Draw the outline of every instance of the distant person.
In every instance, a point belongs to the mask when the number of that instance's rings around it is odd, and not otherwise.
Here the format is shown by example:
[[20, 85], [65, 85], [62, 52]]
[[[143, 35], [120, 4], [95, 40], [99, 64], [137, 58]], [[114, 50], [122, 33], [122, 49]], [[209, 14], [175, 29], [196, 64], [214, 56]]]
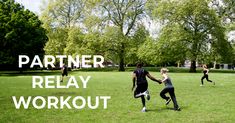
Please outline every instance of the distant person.
[[206, 78], [207, 81], [213, 83], [215, 86], [215, 82], [213, 82], [210, 80], [209, 79], [209, 75], [208, 77], [209, 70], [208, 70], [206, 65], [203, 65], [203, 77], [201, 79], [201, 85], [199, 86], [203, 86], [204, 82], [202, 81]]
[[62, 68], [61, 69], [62, 74], [61, 81], [62, 83], [63, 81], [64, 76], [68, 76], [68, 70], [67, 65], [63, 64]]
[[158, 80], [151, 76], [148, 71], [142, 68], [142, 64], [138, 62], [136, 70], [133, 73], [133, 84], [132, 91], [133, 91], [135, 87], [134, 96], [136, 98], [142, 97], [141, 98], [143, 107], [142, 112], [146, 112], [145, 97], [143, 96], [146, 96], [147, 100], [150, 100], [150, 95], [148, 89], [148, 83], [146, 77], [146, 76], [150, 79], [152, 80], [160, 83], [160, 80]]
[[[174, 105], [174, 109], [175, 111], [179, 111], [181, 110], [177, 103], [176, 96], [175, 97], [174, 87], [170, 78], [167, 73], [168, 71], [168, 69], [164, 68], [163, 67], [160, 71], [163, 78], [161, 81], [161, 82], [165, 84], [165, 85], [164, 89], [160, 92], [160, 96], [167, 101], [166, 102], [165, 104], [168, 105], [172, 99]], [[169, 93], [170, 97], [169, 97], [164, 94]]]

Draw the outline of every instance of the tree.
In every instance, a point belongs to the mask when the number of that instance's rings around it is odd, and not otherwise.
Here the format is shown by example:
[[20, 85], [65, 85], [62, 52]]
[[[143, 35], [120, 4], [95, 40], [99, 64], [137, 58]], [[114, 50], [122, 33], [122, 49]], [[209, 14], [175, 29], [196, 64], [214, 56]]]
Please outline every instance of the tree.
[[233, 0], [212, 0], [211, 2], [213, 9], [214, 7], [218, 15], [222, 20], [223, 23], [225, 24], [229, 24], [234, 22], [235, 20], [235, 10], [234, 5], [235, 7], [235, 1]]
[[[205, 0], [184, 0], [178, 1], [174, 0], [168, 1], [162, 0], [158, 0], [156, 9], [152, 10], [153, 17], [157, 17], [163, 22], [165, 30], [169, 30], [169, 28], [178, 29], [173, 31], [181, 30], [177, 35], [170, 34], [168, 38], [174, 40], [176, 44], [178, 43], [183, 45], [187, 50], [187, 56], [191, 61], [190, 72], [196, 72], [196, 62], [201, 55], [205, 53], [210, 51], [213, 46], [216, 50], [216, 52], [220, 54], [225, 59], [228, 57], [223, 54], [228, 54], [227, 49], [230, 48], [228, 44], [229, 44], [225, 38], [225, 30], [221, 24], [220, 20], [213, 9], [208, 6], [209, 2]], [[168, 45], [169, 42], [163, 38], [158, 40], [165, 40], [165, 46], [173, 47], [172, 45]], [[185, 54], [184, 50], [182, 50], [181, 54]], [[163, 33], [160, 35], [168, 35]], [[155, 3], [157, 2], [149, 1], [151, 2]], [[160, 36], [161, 38], [166, 36]], [[172, 33], [174, 32], [169, 32]]]
[[164, 66], [171, 63], [178, 63], [178, 64], [182, 61], [184, 61], [186, 57], [186, 52], [187, 54], [188, 50], [185, 46], [186, 41], [182, 40], [185, 39], [183, 38], [189, 36], [185, 33], [183, 33], [185, 30], [177, 26], [167, 25], [166, 27], [161, 30], [160, 36], [157, 40], [151, 39], [151, 38], [144, 43], [141, 47], [138, 52], [140, 58], [146, 62], [151, 64], [160, 65], [164, 65]]
[[[213, 7], [216, 11], [218, 16], [221, 18], [222, 22], [222, 23], [226, 28], [226, 32], [229, 38], [229, 35], [230, 37], [229, 33], [235, 30], [235, 10], [234, 5], [235, 7], [235, 1], [233, 0], [219, 0], [221, 1], [216, 0], [212, 0], [212, 2], [211, 2]], [[230, 61], [235, 61], [235, 54], [231, 55], [230, 53]], [[230, 41], [231, 48], [232, 46], [234, 51], [235, 50], [234, 47], [234, 39]], [[233, 52], [230, 50], [229, 48], [230, 52]], [[233, 63], [234, 65], [234, 62]]]
[[[73, 31], [77, 31], [76, 28], [79, 28], [79, 24], [82, 22], [83, 14], [84, 9], [86, 0], [51, 0], [43, 11], [41, 16], [41, 20], [45, 23], [44, 24], [43, 26], [47, 29], [47, 33], [49, 40], [46, 44], [45, 48], [43, 49], [45, 50], [47, 54], [54, 55], [60, 55], [66, 53], [70, 53], [72, 52], [68, 50], [72, 50], [74, 51], [76, 49], [68, 49], [71, 48], [77, 48], [75, 47], [71, 47], [71, 44], [74, 44], [74, 40], [72, 39], [73, 35]], [[66, 48], [67, 44], [70, 47]]]
[[80, 22], [82, 21], [83, 12], [85, 5], [85, 1], [87, 0], [51, 0], [46, 7], [46, 8], [43, 9], [43, 12], [41, 16], [42, 20], [46, 21], [44, 25], [51, 28], [61, 27], [65, 28], [69, 28], [75, 26]]
[[0, 0], [0, 50], [1, 48], [0, 55], [0, 60], [1, 68], [4, 69], [4, 68], [9, 69], [9, 68], [16, 69], [18, 66], [18, 55], [24, 54], [29, 56], [31, 58], [35, 57], [34, 56], [34, 55], [38, 55], [42, 56], [44, 54], [43, 47], [44, 46], [47, 39], [46, 32], [44, 28], [42, 28], [42, 23], [35, 14], [29, 11], [30, 10], [25, 10], [24, 7], [19, 4], [14, 2], [14, 0]]
[[[149, 37], [150, 39], [150, 35], [148, 31], [143, 24], [139, 24], [141, 25], [138, 25], [134, 35], [131, 38], [129, 42], [130, 47], [129, 47], [127, 52], [126, 55], [126, 63], [130, 64], [132, 65], [137, 63], [138, 62], [143, 62], [138, 56], [138, 54], [143, 52], [144, 51], [138, 49], [140, 49], [140, 48], [148, 39]], [[148, 49], [143, 49], [143, 50], [147, 50]], [[137, 51], [139, 50], [140, 51], [139, 52]]]
[[123, 35], [122, 36], [122, 32], [117, 28], [119, 27], [109, 27], [105, 28], [104, 32], [101, 37], [101, 43], [99, 44], [104, 44], [103, 47], [104, 50], [105, 48], [105, 53], [108, 55], [109, 59], [113, 59], [111, 60], [116, 63], [120, 62], [120, 57], [123, 58], [123, 62], [125, 56], [119, 56], [121, 55], [120, 51], [121, 53], [123, 46], [122, 44], [125, 44], [129, 39]]
[[67, 47], [66, 46], [68, 35], [68, 29], [60, 28], [56, 28], [51, 30], [50, 29], [46, 29], [49, 31], [47, 31], [48, 41], [44, 47], [45, 53], [51, 55], [60, 55], [64, 54], [65, 51], [63, 50]]
[[[96, 4], [97, 8], [93, 9], [101, 8], [101, 14], [99, 14], [99, 17], [103, 18], [104, 24], [107, 26], [114, 26], [114, 28], [118, 30], [117, 33], [120, 38], [116, 38], [119, 39], [115, 42], [116, 44], [114, 45], [118, 46], [118, 48], [114, 47], [110, 47], [109, 50], [113, 50], [116, 51], [116, 54], [119, 60], [119, 71], [123, 71], [126, 69], [124, 68], [125, 62], [126, 51], [128, 48], [128, 40], [129, 42], [128, 36], [132, 35], [135, 31], [135, 30], [137, 23], [141, 18], [144, 14], [144, 8], [146, 1], [147, 0], [108, 0], [104, 1], [98, 1]], [[113, 40], [107, 40], [111, 42], [112, 44]], [[116, 33], [115, 36], [117, 36]]]

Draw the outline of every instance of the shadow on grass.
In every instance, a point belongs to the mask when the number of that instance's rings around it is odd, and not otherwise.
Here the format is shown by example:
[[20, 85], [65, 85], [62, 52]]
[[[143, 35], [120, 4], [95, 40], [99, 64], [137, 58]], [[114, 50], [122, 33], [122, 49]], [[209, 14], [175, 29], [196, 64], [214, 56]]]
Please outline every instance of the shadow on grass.
[[[175, 108], [167, 107], [163, 107], [165, 108], [155, 109], [147, 109], [147, 112], [159, 112], [173, 110], [171, 111], [176, 111], [177, 113], [177, 111], [173, 109]], [[188, 107], [184, 106], [182, 107], [180, 107], [180, 111], [188, 109]]]

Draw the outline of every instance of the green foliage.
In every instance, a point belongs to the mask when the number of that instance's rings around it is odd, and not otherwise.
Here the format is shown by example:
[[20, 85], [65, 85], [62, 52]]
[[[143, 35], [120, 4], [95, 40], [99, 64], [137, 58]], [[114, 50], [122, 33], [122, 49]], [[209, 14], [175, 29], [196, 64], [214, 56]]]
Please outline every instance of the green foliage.
[[215, 9], [219, 17], [222, 18], [222, 19], [223, 24], [227, 25], [226, 24], [234, 23], [235, 21], [235, 10], [234, 5], [235, 7], [235, 1], [233, 0], [219, 0], [221, 1], [215, 0], [211, 0], [211, 3], [212, 5]]
[[[217, 16], [215, 11], [208, 6], [209, 2], [204, 0], [184, 0], [178, 1], [174, 0], [168, 1], [163, 0], [159, 0], [157, 5], [156, 9], [152, 10], [153, 17], [157, 17], [162, 21], [164, 26], [161, 32], [159, 39], [158, 39], [160, 43], [157, 43], [158, 49], [159, 54], [163, 56], [162, 62], [172, 60], [170, 59], [177, 61], [186, 59], [190, 59], [194, 63], [201, 57], [207, 53], [210, 53], [214, 47], [214, 56], [210, 56], [213, 57], [219, 55], [221, 56], [221, 61], [226, 62], [231, 61], [228, 56], [231, 55], [230, 49], [231, 49], [229, 44], [225, 38], [225, 30], [221, 24], [220, 20]], [[195, 64], [191, 64], [192, 71], [196, 70]]]
[[[53, 54], [51, 55], [60, 54], [99, 54], [104, 56], [107, 61], [111, 61], [116, 64], [120, 66], [119, 70], [124, 70], [124, 64], [132, 64], [138, 61], [137, 52], [138, 49], [143, 43], [149, 35], [147, 31], [140, 21], [145, 14], [144, 11], [145, 0], [131, 1], [94, 1], [72, 0], [67, 2], [64, 0], [60, 0], [58, 1], [50, 1], [48, 5], [44, 10], [41, 19], [46, 22], [44, 25], [46, 29], [47, 27], [49, 40], [44, 48], [47, 54]], [[82, 5], [72, 4], [77, 1], [82, 2]], [[67, 11], [71, 9], [75, 9], [77, 11]]]
[[47, 39], [46, 34], [46, 32], [44, 28], [42, 28], [42, 24], [41, 22], [36, 15], [28, 10], [25, 10], [24, 7], [19, 4], [14, 2], [14, 0], [7, 0], [3, 1], [0, 1], [0, 50], [1, 48], [0, 55], [0, 64], [4, 66], [5, 65], [12, 65], [7, 67], [9, 67], [15, 68], [14, 69], [18, 67], [18, 55], [23, 54], [27, 55], [31, 58], [35, 55], [40, 55], [41, 57], [44, 53], [43, 48]]
[[184, 46], [189, 42], [184, 41], [185, 37], [188, 36], [187, 33], [183, 33], [186, 31], [181, 28], [180, 29], [179, 25], [168, 25], [164, 28], [163, 28], [160, 36], [158, 40], [149, 39], [149, 40], [144, 43], [138, 53], [140, 57], [148, 63], [149, 62], [152, 64], [158, 64], [158, 65], [162, 64], [166, 64], [170, 62], [177, 62], [185, 60], [187, 51], [188, 51], [187, 47]]
[[57, 28], [51, 31], [48, 31], [47, 35], [49, 39], [44, 48], [44, 49], [46, 53], [46, 54], [53, 55], [60, 55], [64, 54], [64, 49], [66, 46], [66, 42], [68, 35], [67, 37], [67, 32], [69, 32], [65, 29], [61, 28]]
[[[218, 17], [221, 18], [222, 23], [225, 27], [226, 28], [226, 32], [227, 34], [235, 30], [235, 10], [234, 5], [235, 7], [235, 1], [233, 0], [219, 0], [221, 1], [215, 0], [211, 0], [211, 3], [213, 7], [217, 13]], [[223, 52], [226, 57], [222, 62], [227, 62], [231, 63], [232, 61], [234, 64], [235, 59], [235, 55], [232, 50], [234, 50], [234, 47], [233, 49], [231, 48], [234, 42], [230, 42], [230, 44], [225, 44], [226, 47], [227, 45], [228, 52], [227, 50], [226, 54], [224, 50]], [[222, 43], [221, 45], [223, 45]], [[224, 49], [226, 49], [225, 47]]]
[[[43, 12], [41, 19], [45, 22], [44, 26], [47, 28], [49, 40], [44, 48], [47, 54], [100, 54], [104, 56], [107, 61], [111, 61], [119, 65], [119, 70], [124, 71], [124, 65], [130, 64], [130, 65], [140, 61], [148, 64], [161, 65], [180, 63], [186, 59], [190, 59], [194, 63], [197, 61], [200, 63], [210, 63], [213, 61], [227, 63], [231, 63], [235, 58], [231, 57], [233, 50], [230, 43], [225, 38], [225, 34], [226, 30], [219, 15], [217, 10], [210, 6], [212, 0], [183, 0], [179, 1], [175, 0], [141, 0], [133, 1], [129, 0], [125, 1], [113, 1], [109, 0], [105, 1], [97, 0], [96, 1], [90, 0], [86, 1], [80, 0], [72, 0], [68, 1], [62, 0], [57, 1], [50, 1], [48, 6]], [[160, 33], [157, 39], [152, 39], [145, 27], [145, 23], [142, 19], [147, 16], [151, 16], [154, 21], [160, 21], [162, 25]], [[232, 10], [231, 5], [234, 5], [230, 2], [228, 0], [226, 6], [230, 6], [229, 11]], [[192, 64], [192, 69], [194, 72], [196, 68], [196, 64]], [[74, 3], [80, 3], [79, 5]]]
[[112, 62], [119, 63], [122, 52], [124, 52], [128, 49], [124, 48], [123, 50], [123, 44], [127, 45], [126, 44], [128, 43], [127, 40], [130, 40], [124, 36], [121, 31], [121, 30], [116, 27], [108, 27], [103, 31], [105, 31], [101, 38], [101, 40], [103, 45], [104, 43], [103, 48], [105, 51], [108, 57], [114, 61]]
[[73, 27], [75, 28], [70, 29], [68, 33], [68, 37], [67, 40], [65, 39], [67, 43], [66, 45], [65, 52], [65, 53], [70, 55], [74, 54], [74, 55], [78, 54], [82, 54], [82, 53], [86, 54], [86, 48], [84, 48], [84, 45], [86, 45], [84, 42], [84, 37], [82, 33], [79, 28]]
[[81, 33], [80, 29], [77, 25], [82, 19], [84, 8], [85, 5], [84, 0], [68, 0], [70, 1], [64, 0], [58, 0], [54, 1], [49, 1], [48, 5], [43, 11], [41, 16], [41, 20], [44, 22], [44, 26], [47, 30], [48, 33], [47, 33], [49, 40], [44, 48], [47, 54], [54, 55], [60, 55], [68, 53], [75, 54], [85, 50], [82, 48], [78, 50], [80, 51], [77, 51], [80, 46], [82, 43], [83, 38], [83, 34]]
[[158, 52], [159, 50], [157, 48], [157, 41], [153, 40], [152, 38], [148, 38], [144, 43], [138, 50], [138, 56], [140, 59], [146, 63], [153, 64], [159, 64], [161, 61], [160, 57], [158, 56]]
[[134, 35], [130, 38], [132, 39], [128, 41], [129, 47], [126, 54], [126, 58], [125, 59], [127, 64], [136, 64], [137, 62], [141, 62], [141, 60], [138, 56], [139, 52], [138, 51], [141, 46], [145, 44], [143, 43], [146, 42], [150, 36], [149, 32], [148, 32], [144, 26], [145, 25], [138, 25], [137, 30], [136, 30]]
[[[118, 39], [115, 33], [114, 37], [114, 41], [113, 45], [117, 46], [115, 47], [110, 47], [113, 49], [108, 48], [108, 50], [111, 50], [116, 52], [114, 57], [118, 58], [119, 62], [119, 69], [120, 71], [124, 71], [124, 65], [126, 64], [125, 59], [126, 56], [127, 58], [127, 52], [125, 52], [131, 48], [129, 44], [131, 40], [132, 39], [128, 36], [131, 36], [131, 32], [135, 32], [136, 27], [137, 23], [141, 18], [144, 14], [144, 8], [146, 1], [144, 0], [138, 0], [134, 1], [130, 0], [124, 1], [117, 1], [108, 0], [104, 1], [97, 1], [96, 4], [97, 8], [100, 8], [101, 14], [98, 16], [102, 19], [106, 26], [114, 26], [110, 28], [115, 28], [117, 29]], [[109, 39], [113, 39], [110, 37], [106, 37], [111, 34], [105, 34], [105, 39], [107, 39], [111, 43]]]
[[45, 8], [44, 9], [41, 16], [41, 19], [45, 21], [45, 26], [49, 28], [62, 27], [69, 28], [76, 25], [77, 24], [82, 20], [83, 13], [85, 5], [85, 0], [53, 0], [51, 1], [47, 1], [49, 2], [47, 7]]

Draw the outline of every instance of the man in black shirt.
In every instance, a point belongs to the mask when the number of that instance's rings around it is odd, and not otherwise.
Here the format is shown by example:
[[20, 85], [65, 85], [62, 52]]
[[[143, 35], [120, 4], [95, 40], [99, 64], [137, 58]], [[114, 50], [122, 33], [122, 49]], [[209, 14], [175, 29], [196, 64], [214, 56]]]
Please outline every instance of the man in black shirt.
[[[148, 71], [147, 71], [142, 68], [142, 64], [140, 63], [137, 64], [137, 68], [133, 73], [133, 85], [132, 89], [133, 91], [135, 87], [137, 88], [135, 89], [134, 93], [134, 97], [137, 98], [141, 97], [142, 102], [143, 106], [142, 112], [146, 112], [145, 100], [144, 96], [148, 97], [147, 98], [147, 100], [151, 100], [150, 99], [148, 88], [148, 83], [146, 77], [146, 76], [150, 79], [154, 81], [159, 83], [160, 85], [160, 80], [158, 80], [151, 76]], [[135, 86], [138, 85], [137, 86], [137, 87]]]
[[62, 75], [61, 82], [63, 82], [63, 78], [64, 76], [68, 76], [68, 69], [66, 65], [64, 63], [61, 69]]

